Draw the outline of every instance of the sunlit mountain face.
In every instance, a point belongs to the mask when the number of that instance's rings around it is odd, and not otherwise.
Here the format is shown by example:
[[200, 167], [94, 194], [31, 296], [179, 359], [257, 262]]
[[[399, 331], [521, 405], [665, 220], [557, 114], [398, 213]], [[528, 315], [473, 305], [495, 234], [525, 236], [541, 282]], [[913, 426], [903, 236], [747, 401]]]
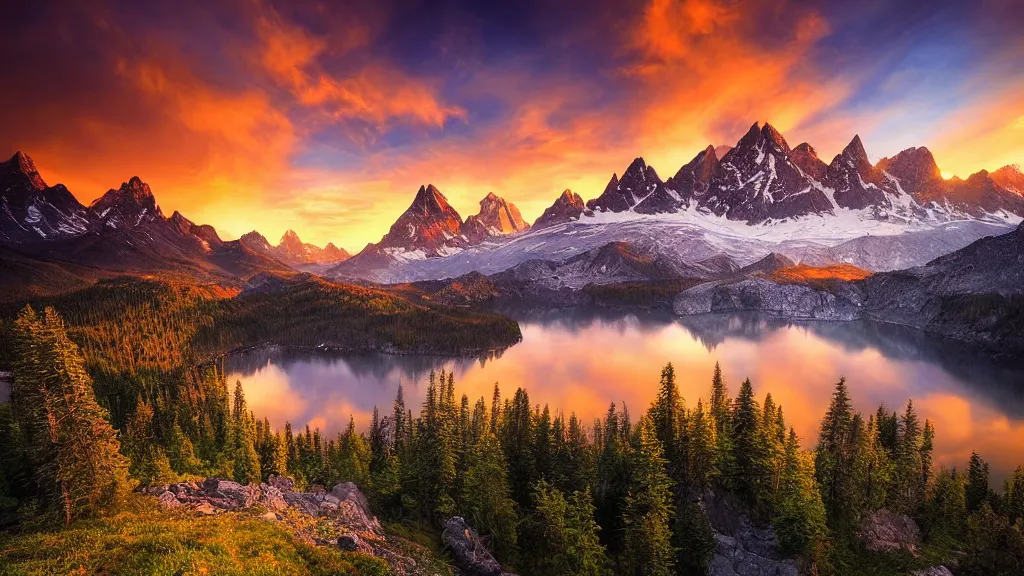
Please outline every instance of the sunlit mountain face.
[[947, 179], [1020, 162], [1024, 152], [1024, 33], [1024, 6], [1012, 0], [981, 2], [636, 1], [480, 3], [343, 2], [227, 0], [143, 3], [113, 1], [24, 3], [7, 7], [0, 26], [0, 47], [6, 55], [0, 99], [0, 157], [26, 151], [51, 184], [62, 183], [85, 205], [136, 174], [158, 191], [163, 211], [213, 225], [226, 240], [254, 229], [273, 239], [290, 229], [318, 247], [332, 242], [353, 252], [381, 238], [423, 184], [434, 183], [461, 214], [472, 215], [489, 191], [513, 203], [531, 223], [567, 188], [589, 200], [601, 195], [610, 174], [640, 155], [667, 178], [707, 146], [734, 145], [753, 122], [769, 122], [794, 144], [807, 141], [826, 164], [859, 133], [872, 163], [911, 147], [928, 146]]

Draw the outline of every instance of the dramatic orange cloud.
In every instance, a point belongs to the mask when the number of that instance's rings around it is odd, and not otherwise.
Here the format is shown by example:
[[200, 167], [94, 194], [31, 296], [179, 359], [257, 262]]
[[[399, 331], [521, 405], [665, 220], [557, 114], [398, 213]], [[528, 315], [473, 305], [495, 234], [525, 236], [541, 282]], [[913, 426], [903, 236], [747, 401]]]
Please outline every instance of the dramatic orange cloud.
[[953, 5], [812, 3], [795, 0], [638, 0], [634, 3], [570, 0], [538, 9], [500, 10], [500, 6], [391, 2], [325, 4], [314, 0], [183, 0], [174, 4], [74, 1], [25, 13], [36, 18], [0, 25], [0, 48], [11, 54], [8, 90], [0, 94], [0, 123], [5, 126], [4, 153], [29, 152], [49, 182], [65, 182], [85, 203], [136, 174], [150, 183], [166, 213], [176, 209], [232, 238], [255, 227], [274, 241], [289, 227], [319, 245], [332, 241], [354, 250], [379, 239], [424, 182], [437, 185], [464, 217], [476, 211], [478, 201], [490, 190], [516, 203], [527, 220], [535, 219], [565, 187], [591, 199], [636, 156], [642, 156], [667, 178], [708, 144], [733, 144], [754, 121], [773, 123], [793, 145], [808, 140], [827, 162], [859, 132], [874, 160], [910, 146], [929, 145], [944, 172], [961, 175], [1024, 161], [1024, 76], [1019, 2], [994, 0], [979, 9]]
[[[316, 65], [317, 58], [329, 47], [326, 40], [308, 35], [303, 29], [285, 24], [275, 14], [259, 19], [257, 28], [264, 45], [262, 49], [261, 60], [266, 69], [291, 90], [302, 105], [319, 108], [335, 119], [357, 119], [372, 123], [379, 128], [387, 128], [395, 118], [406, 119], [441, 128], [450, 117], [465, 120], [466, 111], [459, 107], [442, 104], [434, 87], [423, 81], [389, 68], [386, 63], [375, 61], [368, 63], [353, 74], [337, 77], [328, 74]], [[342, 57], [350, 51], [366, 45], [370, 37], [370, 31], [357, 23], [339, 35], [345, 40], [333, 47], [330, 57]]]

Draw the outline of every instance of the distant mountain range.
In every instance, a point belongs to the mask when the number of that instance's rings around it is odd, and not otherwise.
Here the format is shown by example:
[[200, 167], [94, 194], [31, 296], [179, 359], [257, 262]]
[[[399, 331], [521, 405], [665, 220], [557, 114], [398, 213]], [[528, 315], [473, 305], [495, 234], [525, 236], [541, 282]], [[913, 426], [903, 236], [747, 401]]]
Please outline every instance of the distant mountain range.
[[[832, 259], [879, 271], [918, 265], [988, 234], [1004, 231], [1024, 217], [1024, 177], [1017, 166], [1007, 166], [992, 173], [982, 170], [965, 179], [943, 179], [932, 153], [925, 147], [912, 148], [872, 164], [858, 135], [826, 165], [808, 142], [792, 148], [774, 126], [754, 124], [734, 147], [709, 145], [665, 181], [643, 158], [636, 158], [620, 176], [614, 173], [600, 195], [586, 202], [576, 193], [565, 189], [531, 226], [514, 224], [515, 206], [491, 193], [482, 201], [480, 214], [465, 221], [433, 184], [421, 187], [409, 209], [401, 215], [382, 240], [326, 272], [334, 277], [390, 282], [452, 277], [474, 270], [493, 273], [533, 258], [555, 261], [609, 242], [665, 243], [683, 228], [688, 235], [695, 227], [714, 244], [728, 243], [722, 254], [750, 248], [750, 241], [763, 246], [749, 256], [761, 256], [773, 250], [785, 250], [789, 256], [818, 263]], [[501, 215], [508, 226], [480, 226], [479, 221], [498, 222]], [[688, 264], [696, 264], [708, 254], [698, 249]]]
[[[243, 279], [261, 272], [287, 273], [303, 264], [340, 262], [348, 257], [347, 253], [331, 244], [322, 249], [302, 242], [294, 232], [286, 233], [277, 247], [272, 247], [258, 234], [260, 241], [252, 241], [251, 234], [234, 241], [223, 241], [212, 226], [196, 224], [176, 211], [168, 218], [164, 215], [148, 185], [136, 176], [107, 192], [86, 208], [62, 185], [48, 186], [28, 156], [19, 151], [10, 159], [0, 163], [0, 252], [4, 268], [31, 286], [33, 294], [45, 294], [47, 283], [57, 287], [77, 285], [84, 281], [114, 274], [156, 274], [206, 281]], [[17, 278], [7, 278], [0, 287], [19, 282]]]
[[989, 234], [1005, 231], [1024, 217], [1024, 176], [1015, 165], [992, 172], [980, 171], [964, 179], [943, 179], [932, 154], [925, 147], [911, 148], [872, 165], [858, 136], [826, 165], [808, 142], [792, 147], [774, 127], [755, 123], [733, 147], [709, 145], [665, 180], [642, 158], [636, 158], [620, 176], [614, 173], [600, 195], [586, 202], [579, 194], [565, 189], [531, 226], [512, 203], [490, 192], [480, 201], [479, 212], [464, 219], [434, 184], [420, 186], [410, 205], [378, 242], [370, 244], [353, 257], [331, 243], [322, 248], [305, 243], [290, 229], [275, 246], [255, 230], [234, 241], [222, 241], [212, 226], [195, 224], [177, 212], [165, 218], [148, 186], [136, 176], [85, 207], [62, 185], [48, 186], [29, 157], [20, 152], [0, 166], [0, 246], [22, 258], [118, 272], [178, 272], [206, 277], [245, 278], [259, 272], [298, 269], [344, 279], [397, 282], [454, 277], [475, 270], [491, 274], [533, 259], [557, 262], [610, 243], [625, 242], [650, 253], [669, 257], [675, 269], [699, 269], [708, 258], [726, 258], [739, 267], [773, 252], [807, 263], [845, 262], [876, 271], [919, 265]]

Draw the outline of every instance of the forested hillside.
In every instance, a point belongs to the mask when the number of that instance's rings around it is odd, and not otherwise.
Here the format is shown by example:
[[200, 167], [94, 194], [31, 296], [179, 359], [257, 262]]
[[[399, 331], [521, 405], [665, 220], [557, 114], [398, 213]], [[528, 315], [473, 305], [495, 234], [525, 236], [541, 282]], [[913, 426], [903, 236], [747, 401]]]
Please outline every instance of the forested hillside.
[[[497, 384], [490, 399], [458, 396], [453, 374], [432, 374], [423, 407], [406, 406], [400, 389], [394, 404], [331, 439], [311, 428], [276, 430], [248, 409], [241, 385], [230, 386], [212, 365], [180, 372], [158, 372], [155, 357], [146, 375], [109, 374], [121, 357], [94, 343], [78, 348], [55, 308], [39, 314], [27, 307], [11, 325], [15, 402], [0, 408], [0, 484], [9, 534], [0, 543], [24, 568], [42, 560], [24, 545], [46, 523], [68, 524], [89, 542], [101, 537], [94, 520], [124, 514], [132, 488], [212, 475], [253, 484], [274, 475], [291, 475], [301, 487], [351, 481], [367, 490], [377, 515], [410, 529], [432, 531], [454, 515], [464, 516], [483, 536], [502, 563], [524, 574], [702, 574], [713, 568], [720, 537], [710, 509], [724, 498], [758, 526], [775, 534], [779, 566], [814, 574], [898, 574], [940, 563], [954, 566], [960, 574], [1018, 574], [1024, 560], [1024, 468], [1020, 468], [999, 492], [990, 489], [986, 463], [975, 454], [962, 470], [933, 469], [930, 452], [937, 430], [917, 417], [912, 402], [897, 413], [883, 406], [867, 417], [853, 410], [846, 383], [840, 378], [822, 421], [817, 445], [810, 451], [787, 425], [782, 407], [745, 380], [734, 397], [718, 369], [711, 379], [707, 398], [685, 403], [671, 363], [663, 368], [655, 402], [635, 418], [626, 406], [611, 403], [605, 418], [583, 423], [568, 405], [560, 412], [532, 404], [527, 391], [520, 388], [506, 398]], [[910, 516], [920, 524], [924, 537], [920, 550], [867, 551], [860, 536], [862, 524], [878, 510]], [[154, 305], [176, 319], [188, 297], [181, 295]], [[91, 363], [102, 377], [94, 382], [85, 368], [92, 353], [106, 359]], [[291, 553], [300, 573], [319, 573]], [[300, 551], [311, 562], [335, 562]]]

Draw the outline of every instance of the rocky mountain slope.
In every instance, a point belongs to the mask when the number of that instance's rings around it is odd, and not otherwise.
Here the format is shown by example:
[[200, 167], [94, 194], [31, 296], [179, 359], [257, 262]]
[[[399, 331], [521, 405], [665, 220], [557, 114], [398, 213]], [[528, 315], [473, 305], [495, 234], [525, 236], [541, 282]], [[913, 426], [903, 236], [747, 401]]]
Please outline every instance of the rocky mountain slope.
[[567, 188], [555, 201], [551, 206], [547, 208], [533, 224], [533, 229], [537, 230], [559, 224], [577, 220], [584, 215], [592, 215], [592, 211], [587, 207], [580, 196]]
[[471, 243], [478, 243], [486, 239], [520, 233], [530, 228], [529, 224], [524, 221], [517, 207], [491, 192], [480, 201], [480, 209], [477, 214], [467, 217], [461, 228], [460, 233]]
[[1014, 356], [1024, 351], [1024, 223], [1011, 233], [984, 238], [921, 266], [899, 271], [870, 274], [841, 267], [830, 268], [831, 276], [810, 274], [798, 267], [780, 267], [785, 261], [766, 263], [766, 259], [730, 277], [714, 279], [686, 289], [674, 299], [673, 310], [680, 315], [756, 311], [790, 319], [854, 320], [861, 318], [907, 326], [952, 339], [970, 343], [1000, 355]]

